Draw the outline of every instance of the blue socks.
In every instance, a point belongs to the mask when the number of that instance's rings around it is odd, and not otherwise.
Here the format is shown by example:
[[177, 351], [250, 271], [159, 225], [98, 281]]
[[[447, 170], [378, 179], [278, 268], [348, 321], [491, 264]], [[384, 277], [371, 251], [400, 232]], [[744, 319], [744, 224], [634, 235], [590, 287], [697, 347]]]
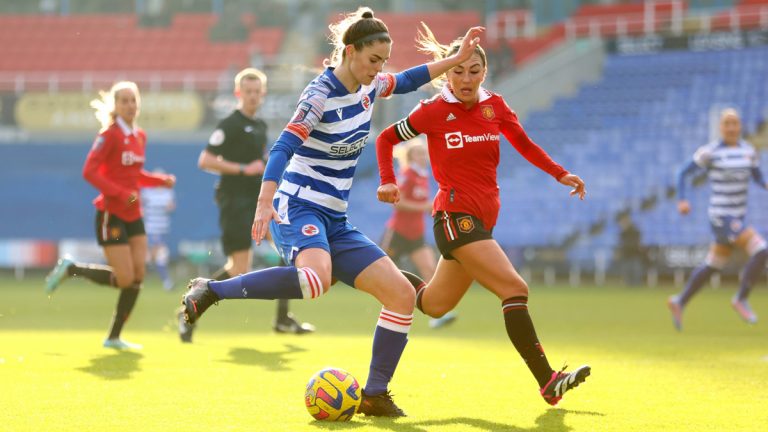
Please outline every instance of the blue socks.
[[367, 382], [364, 390], [367, 395], [375, 396], [386, 392], [407, 342], [407, 335], [412, 323], [413, 315], [405, 315], [389, 311], [382, 307], [378, 322], [374, 334], [371, 363]]
[[286, 267], [274, 267], [251, 272], [222, 281], [209, 281], [209, 287], [220, 299], [241, 299], [245, 298], [256, 299], [304, 299], [296, 267], [292, 266]]
[[719, 270], [704, 263], [694, 269], [689, 279], [683, 292], [678, 297], [679, 304], [684, 307], [690, 300], [704, 285], [712, 274]]
[[738, 299], [741, 301], [745, 300], [748, 296], [754, 283], [758, 280], [763, 273], [768, 255], [768, 249], [763, 249], [751, 256], [743, 271], [740, 289], [737, 295]]

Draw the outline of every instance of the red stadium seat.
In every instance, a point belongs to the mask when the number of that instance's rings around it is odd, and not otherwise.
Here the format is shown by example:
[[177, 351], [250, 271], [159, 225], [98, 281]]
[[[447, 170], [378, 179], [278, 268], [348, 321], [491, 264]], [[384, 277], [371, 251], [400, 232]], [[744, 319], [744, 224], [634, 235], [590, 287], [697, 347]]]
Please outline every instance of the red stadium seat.
[[[212, 44], [208, 39], [208, 31], [218, 18], [213, 14], [180, 13], [174, 16], [169, 27], [151, 28], [139, 27], [137, 16], [128, 14], [106, 14], [59, 16], [29, 15], [0, 15], [0, 38], [4, 43], [0, 45], [0, 70], [14, 72], [48, 71], [53, 72], [79, 71], [85, 73], [92, 71], [105, 71], [118, 72], [139, 71], [148, 73], [170, 71], [223, 71], [232, 65], [243, 66], [247, 64], [253, 48], [257, 47], [263, 56], [274, 56], [279, 50], [284, 34], [282, 28], [254, 27], [247, 42]], [[252, 19], [251, 27], [257, 20]]]

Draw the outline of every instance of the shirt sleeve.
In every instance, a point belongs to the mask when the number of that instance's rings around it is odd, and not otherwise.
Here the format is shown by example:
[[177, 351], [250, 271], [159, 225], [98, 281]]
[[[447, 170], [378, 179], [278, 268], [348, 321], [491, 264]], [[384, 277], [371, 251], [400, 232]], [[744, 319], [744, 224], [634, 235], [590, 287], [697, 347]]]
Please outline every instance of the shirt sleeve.
[[264, 181], [270, 181], [279, 182], [289, 161], [297, 149], [308, 139], [311, 132], [322, 117], [327, 94], [317, 89], [310, 87], [303, 93], [293, 117], [283, 130], [270, 150], [263, 178]]
[[139, 176], [139, 187], [161, 187], [166, 185], [166, 181], [171, 177], [166, 174], [161, 174], [151, 173], [147, 171], [142, 169]]
[[119, 197], [127, 199], [132, 191], [119, 185], [100, 173], [99, 169], [106, 161], [116, 142], [106, 131], [96, 138], [86, 158], [82, 173], [84, 178], [104, 195], [107, 196]]
[[689, 161], [686, 165], [679, 170], [677, 176], [677, 194], [679, 200], [686, 200], [686, 177], [691, 174], [703, 169], [696, 161], [695, 159]]
[[550, 156], [540, 147], [528, 137], [518, 119], [517, 115], [504, 103], [504, 113], [500, 127], [502, 133], [522, 156], [529, 162], [558, 180], [568, 174], [568, 171], [552, 160]]
[[408, 93], [416, 90], [423, 85], [429, 83], [431, 79], [427, 65], [423, 64], [395, 74], [389, 73], [379, 73], [376, 78], [376, 95], [383, 98], [387, 98], [394, 94], [399, 94]]
[[381, 185], [392, 183], [397, 183], [393, 167], [393, 150], [394, 146], [401, 142], [411, 139], [417, 136], [421, 133], [413, 124], [424, 124], [424, 115], [422, 107], [418, 106], [409, 116], [386, 128], [379, 136], [376, 141], [376, 149]]
[[223, 152], [224, 146], [226, 139], [226, 135], [224, 125], [223, 127], [223, 121], [218, 124], [216, 129], [212, 132], [209, 138], [208, 143], [205, 150], [210, 153], [217, 156], [221, 156]]

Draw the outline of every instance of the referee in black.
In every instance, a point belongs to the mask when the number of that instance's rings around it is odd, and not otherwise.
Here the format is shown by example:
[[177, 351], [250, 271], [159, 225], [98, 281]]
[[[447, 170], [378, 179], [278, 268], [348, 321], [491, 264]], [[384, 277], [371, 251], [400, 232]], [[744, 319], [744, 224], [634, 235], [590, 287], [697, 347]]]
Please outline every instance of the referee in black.
[[[226, 264], [211, 277], [217, 280], [223, 280], [251, 271], [252, 245], [251, 230], [265, 165], [267, 124], [256, 116], [267, 90], [267, 79], [264, 73], [254, 68], [246, 68], [237, 74], [234, 81], [238, 105], [232, 114], [220, 121], [217, 128], [210, 137], [208, 145], [201, 153], [198, 163], [199, 169], [220, 174], [220, 180], [216, 188], [216, 201], [220, 212], [219, 221], [223, 251], [228, 258]], [[273, 330], [282, 333], [304, 334], [316, 330], [311, 324], [297, 322], [288, 309], [288, 300], [278, 300], [277, 315]], [[191, 342], [194, 327], [186, 323], [180, 313], [179, 318], [179, 331], [182, 342]]]

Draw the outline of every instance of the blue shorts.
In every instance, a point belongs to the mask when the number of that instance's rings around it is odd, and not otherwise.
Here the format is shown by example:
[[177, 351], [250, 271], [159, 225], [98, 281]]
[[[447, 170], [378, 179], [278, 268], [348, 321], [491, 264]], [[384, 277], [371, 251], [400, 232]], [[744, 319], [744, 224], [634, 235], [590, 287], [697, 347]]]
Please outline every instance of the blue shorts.
[[731, 245], [747, 227], [745, 223], [745, 217], [721, 216], [718, 217], [710, 216], [710, 224], [716, 243], [724, 245]]
[[322, 248], [331, 254], [333, 277], [353, 287], [355, 278], [370, 264], [387, 255], [383, 250], [349, 223], [346, 217], [338, 217], [332, 216], [317, 207], [308, 204], [300, 200], [278, 193], [274, 204], [283, 223], [278, 224], [272, 220], [270, 227], [270, 233], [277, 249], [284, 262], [293, 265], [296, 257], [302, 250], [310, 248]]

